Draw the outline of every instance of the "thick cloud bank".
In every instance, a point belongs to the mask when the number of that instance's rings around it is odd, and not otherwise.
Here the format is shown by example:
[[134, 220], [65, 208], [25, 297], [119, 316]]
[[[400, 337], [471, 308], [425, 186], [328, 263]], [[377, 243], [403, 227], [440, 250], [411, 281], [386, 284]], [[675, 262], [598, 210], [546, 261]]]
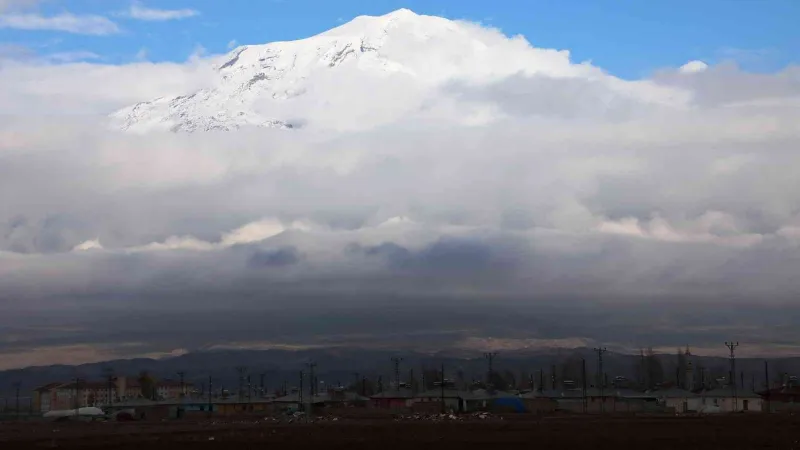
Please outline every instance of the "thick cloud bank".
[[[790, 67], [777, 74], [749, 74], [731, 66], [707, 66], [698, 62], [658, 72], [648, 80], [621, 81], [590, 65], [569, 62], [568, 54], [535, 49], [522, 40], [470, 25], [504, 44], [507, 59], [536, 62], [545, 51], [561, 69], [510, 73], [506, 69], [414, 85], [413, 78], [353, 79], [358, 71], [348, 69], [348, 84], [324, 79], [313, 85], [319, 100], [328, 88], [336, 108], [310, 111], [308, 129], [185, 134], [131, 134], [108, 130], [105, 115], [130, 103], [192, 92], [213, 82], [215, 57], [178, 64], [135, 64], [119, 66], [0, 61], [0, 300], [2, 307], [0, 351], [10, 357], [63, 345], [118, 344], [121, 355], [166, 352], [236, 342], [310, 343], [335, 338], [351, 343], [379, 341], [375, 336], [452, 332], [454, 341], [478, 337], [583, 338], [634, 346], [714, 342], [722, 336], [763, 344], [797, 337], [783, 327], [796, 314], [800, 280], [800, 68]], [[304, 100], [286, 106], [293, 117], [302, 117]], [[81, 351], [74, 358], [93, 359]]]

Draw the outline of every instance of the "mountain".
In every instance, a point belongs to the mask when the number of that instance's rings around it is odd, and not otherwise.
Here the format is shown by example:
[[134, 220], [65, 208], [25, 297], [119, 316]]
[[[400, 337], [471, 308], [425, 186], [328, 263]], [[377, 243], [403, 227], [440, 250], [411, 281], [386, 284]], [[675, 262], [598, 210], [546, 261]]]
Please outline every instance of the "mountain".
[[451, 118], [466, 124], [480, 122], [486, 115], [496, 113], [494, 106], [463, 101], [452, 88], [459, 85], [475, 85], [514, 76], [539, 76], [560, 79], [580, 79], [602, 84], [608, 90], [595, 99], [598, 104], [609, 105], [611, 96], [642, 96], [646, 86], [613, 78], [590, 64], [571, 64], [568, 52], [534, 48], [522, 37], [509, 38], [498, 31], [475, 24], [416, 14], [406, 8], [381, 16], [360, 16], [345, 24], [312, 37], [300, 40], [238, 47], [225, 56], [213, 59], [213, 80], [206, 89], [136, 104], [111, 115], [114, 128], [133, 131], [167, 130], [188, 132], [218, 130], [230, 131], [249, 126], [290, 129], [309, 125], [325, 129], [362, 129], [417, 115], [425, 119]]

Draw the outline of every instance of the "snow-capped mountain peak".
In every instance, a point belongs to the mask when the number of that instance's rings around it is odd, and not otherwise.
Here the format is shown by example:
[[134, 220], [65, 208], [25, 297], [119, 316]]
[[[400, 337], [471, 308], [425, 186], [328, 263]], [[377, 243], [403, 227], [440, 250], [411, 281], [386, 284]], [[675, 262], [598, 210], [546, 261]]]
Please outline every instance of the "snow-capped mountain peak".
[[283, 128], [296, 128], [308, 124], [322, 128], [351, 129], [388, 122], [413, 112], [429, 109], [431, 91], [452, 82], [479, 83], [517, 75], [541, 75], [560, 78], [580, 77], [586, 79], [608, 77], [602, 71], [588, 64], [571, 64], [568, 52], [533, 48], [521, 37], [509, 38], [496, 31], [473, 24], [417, 14], [407, 9], [400, 9], [381, 16], [360, 16], [335, 28], [305, 39], [239, 47], [214, 61], [214, 82], [206, 89], [136, 104], [112, 114], [113, 123], [120, 129], [135, 131], [161, 130], [184, 131], [233, 130], [248, 126]]
[[192, 93], [156, 99], [131, 106], [112, 114], [113, 123], [122, 130], [145, 131], [156, 129], [168, 129], [174, 131], [231, 130], [250, 125], [265, 127], [291, 128], [295, 126], [286, 119], [279, 119], [280, 103], [306, 94], [314, 79], [326, 77], [325, 71], [347, 64], [355, 64], [358, 69], [378, 76], [395, 73], [404, 73], [411, 76], [417, 75], [416, 70], [380, 53], [393, 34], [403, 35], [402, 40], [423, 40], [431, 35], [423, 29], [438, 28], [452, 29], [452, 22], [437, 17], [421, 16], [407, 9], [401, 9], [379, 17], [360, 16], [347, 23], [313, 37], [294, 41], [240, 46], [221, 58], [214, 68], [219, 75], [213, 87]]

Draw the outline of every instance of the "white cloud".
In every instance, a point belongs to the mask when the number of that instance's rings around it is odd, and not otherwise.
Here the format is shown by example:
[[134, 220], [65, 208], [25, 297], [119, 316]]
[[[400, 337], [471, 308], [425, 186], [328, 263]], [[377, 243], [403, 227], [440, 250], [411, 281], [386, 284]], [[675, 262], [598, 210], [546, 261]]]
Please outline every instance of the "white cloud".
[[137, 51], [137, 52], [134, 58], [135, 60], [140, 61], [146, 61], [148, 57], [149, 53], [147, 48], [143, 47]]
[[214, 74], [201, 58], [185, 64], [138, 62], [121, 66], [101, 64], [66, 64], [53, 67], [38, 62], [29, 64], [22, 62], [7, 61], [0, 73], [0, 114], [22, 116], [56, 114], [98, 114], [102, 115], [121, 107], [156, 97], [182, 94], [208, 86]]
[[54, 53], [46, 55], [46, 59], [50, 60], [57, 63], [68, 63], [80, 61], [93, 60], [101, 59], [100, 55], [93, 52], [87, 51], [74, 51], [70, 52], [62, 52]]
[[40, 30], [59, 31], [77, 34], [94, 35], [106, 35], [118, 33], [120, 30], [117, 24], [105, 17], [97, 15], [77, 15], [67, 12], [52, 16], [44, 16], [34, 13], [12, 13], [0, 15], [0, 29], [5, 28], [24, 30]]
[[227, 49], [231, 50], [237, 47], [238, 43], [235, 39], [231, 40], [230, 40], [227, 45]]
[[164, 21], [184, 19], [196, 16], [200, 14], [199, 11], [192, 9], [176, 9], [172, 10], [149, 8], [138, 2], [133, 2], [126, 14], [128, 17], [139, 20], [150, 21]]
[[29, 8], [36, 5], [42, 1], [40, 0], [0, 0], [0, 13], [12, 10], [17, 10]]
[[96, 237], [95, 239], [89, 240], [77, 245], [73, 249], [73, 251], [101, 250], [103, 247], [100, 242]]
[[679, 71], [686, 74], [703, 72], [708, 69], [708, 66], [705, 62], [697, 60], [693, 60], [685, 64], [679, 68]]

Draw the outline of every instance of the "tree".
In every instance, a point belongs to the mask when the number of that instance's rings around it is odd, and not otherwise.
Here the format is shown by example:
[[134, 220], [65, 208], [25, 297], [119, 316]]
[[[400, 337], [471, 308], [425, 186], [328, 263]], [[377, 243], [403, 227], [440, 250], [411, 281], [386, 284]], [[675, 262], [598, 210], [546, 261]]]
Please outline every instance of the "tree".
[[[499, 373], [497, 371], [493, 371], [490, 376], [489, 383], [492, 388], [496, 390], [507, 390], [509, 385], [507, 380]], [[513, 378], [513, 373], [512, 376]]]
[[686, 354], [678, 347], [677, 354], [677, 364], [676, 383], [677, 387], [687, 389], [691, 389], [691, 387], [686, 385], [686, 376], [688, 365], [688, 360]]
[[560, 367], [561, 381], [571, 381], [580, 384], [582, 383], [583, 373], [583, 364], [581, 356], [576, 353], [571, 355], [561, 363]]
[[424, 380], [424, 389], [427, 390], [433, 389], [436, 385], [435, 383], [441, 381], [441, 374], [439, 370], [425, 368], [423, 372]]
[[144, 398], [155, 400], [157, 396], [156, 379], [146, 371], [142, 371], [139, 375], [138, 379], [141, 389], [141, 393]]
[[368, 378], [364, 378], [355, 383], [349, 384], [348, 390], [356, 392], [360, 395], [369, 396], [376, 394], [376, 388], [374, 382]]
[[647, 351], [644, 359], [646, 384], [647, 389], [653, 389], [664, 382], [664, 369], [657, 355], [656, 355], [651, 347]]
[[456, 373], [457, 388], [460, 389], [465, 389], [466, 385], [465, 377], [465, 373], [462, 367], [459, 367]]
[[517, 382], [516, 377], [512, 371], [510, 370], [505, 370], [504, 373], [503, 378], [505, 382], [506, 386], [505, 386], [504, 390], [507, 390], [512, 388], [516, 388]]

